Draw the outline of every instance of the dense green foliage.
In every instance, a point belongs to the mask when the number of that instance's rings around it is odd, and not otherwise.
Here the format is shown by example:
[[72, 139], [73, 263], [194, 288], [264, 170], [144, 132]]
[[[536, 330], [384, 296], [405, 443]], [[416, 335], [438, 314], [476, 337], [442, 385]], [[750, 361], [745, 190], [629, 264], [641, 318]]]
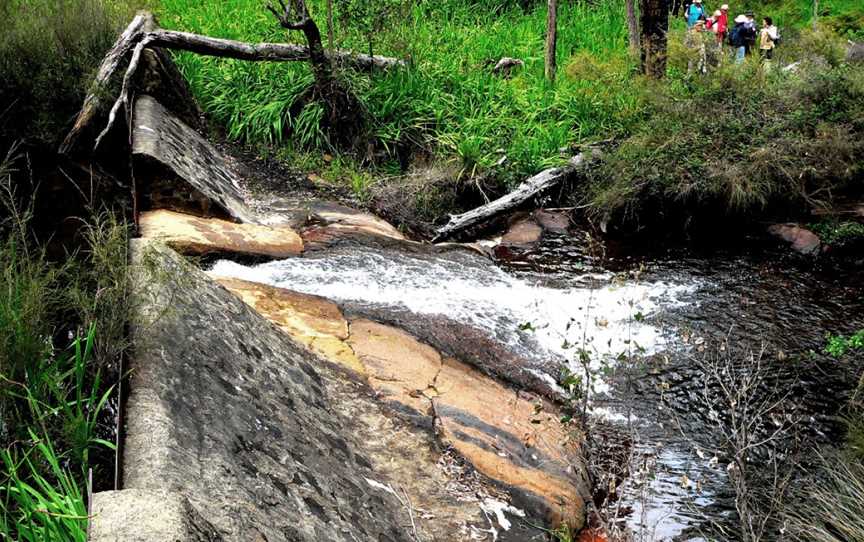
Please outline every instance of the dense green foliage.
[[134, 11], [133, 7], [144, 4], [146, 0], [4, 0], [0, 5], [0, 18], [5, 22], [0, 36], [0, 144], [23, 138], [36, 138], [52, 144], [58, 140], [64, 128], [71, 120], [82, 102], [87, 85], [100, 61]]
[[819, 236], [822, 241], [830, 245], [843, 245], [857, 241], [864, 240], [864, 224], [848, 221], [824, 221], [810, 225], [811, 229]]
[[761, 210], [778, 201], [793, 205], [830, 205], [832, 197], [846, 189], [861, 189], [864, 158], [864, 69], [845, 66], [839, 63], [825, 65], [822, 57], [812, 63], [805, 60], [797, 71], [766, 70], [756, 61], [740, 67], [727, 62], [708, 77], [691, 80], [686, 78], [657, 88], [651, 99], [652, 117], [603, 162], [603, 166], [596, 172], [592, 195], [594, 207], [605, 213], [620, 210], [637, 219], [647, 209], [662, 210], [714, 206], [734, 212]]
[[864, 351], [864, 328], [849, 336], [839, 335], [829, 335], [827, 338], [827, 343], [824, 351], [835, 358], [841, 357], [849, 352], [856, 351]]
[[109, 213], [96, 213], [82, 230], [83, 248], [62, 262], [52, 261], [31, 235], [32, 205], [21, 205], [11, 173], [27, 162], [12, 153], [0, 166], [0, 203], [4, 213], [0, 225], [0, 336], [0, 450], [0, 539], [29, 541], [50, 541], [85, 540], [86, 514], [83, 489], [91, 468], [98, 484], [113, 477], [113, 444], [104, 439], [114, 433], [114, 419], [102, 414], [118, 378], [118, 361], [126, 344], [125, 327], [128, 323], [129, 285], [126, 261], [127, 229]]
[[[373, 121], [370, 136], [376, 148], [388, 150], [392, 158], [402, 146], [448, 158], [457, 157], [465, 168], [489, 166], [506, 153], [515, 172], [523, 174], [560, 160], [559, 149], [579, 140], [608, 136], [628, 129], [639, 110], [640, 97], [628, 82], [630, 65], [627, 59], [623, 0], [567, 3], [560, 7], [559, 63], [572, 68], [553, 89], [543, 79], [542, 47], [545, 24], [545, 6], [531, 7], [525, 13], [519, 6], [489, 2], [431, 1], [390, 3], [389, 20], [373, 34], [373, 53], [411, 59], [411, 69], [369, 76], [346, 73]], [[180, 54], [179, 62], [206, 110], [227, 127], [231, 136], [254, 142], [273, 142], [305, 149], [326, 145], [315, 121], [320, 112], [313, 106], [297, 111], [291, 107], [312, 79], [307, 66], [295, 63], [273, 64], [230, 61]], [[244, 0], [228, 4], [194, 2], [187, 0], [162, 0], [162, 22], [167, 26], [222, 37], [254, 41], [302, 41], [302, 35], [282, 32], [257, 0]], [[337, 12], [335, 34], [338, 47], [369, 51], [368, 31]], [[523, 59], [527, 65], [508, 79], [491, 74], [492, 65], [504, 55]], [[323, 1], [310, 2], [310, 9], [323, 30], [325, 23]]]

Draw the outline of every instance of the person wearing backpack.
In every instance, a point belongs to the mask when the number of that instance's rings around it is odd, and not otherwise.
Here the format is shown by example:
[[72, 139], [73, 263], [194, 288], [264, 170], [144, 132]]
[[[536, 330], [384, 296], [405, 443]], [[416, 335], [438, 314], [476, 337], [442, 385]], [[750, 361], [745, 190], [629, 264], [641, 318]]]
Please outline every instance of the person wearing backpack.
[[742, 14], [734, 18], [734, 25], [729, 34], [729, 43], [735, 53], [735, 60], [736, 64], [743, 63], [746, 55], [746, 43], [745, 38], [746, 32], [746, 27], [748, 20], [746, 16]]
[[763, 61], [770, 61], [773, 57], [773, 52], [779, 38], [777, 27], [773, 25], [772, 17], [764, 17], [763, 19], [762, 28], [760, 32], [759, 43], [760, 56]]
[[692, 29], [697, 21], [705, 19], [705, 12], [702, 4], [702, 0], [693, 0], [693, 3], [688, 8], [686, 14], [686, 20], [688, 29]]

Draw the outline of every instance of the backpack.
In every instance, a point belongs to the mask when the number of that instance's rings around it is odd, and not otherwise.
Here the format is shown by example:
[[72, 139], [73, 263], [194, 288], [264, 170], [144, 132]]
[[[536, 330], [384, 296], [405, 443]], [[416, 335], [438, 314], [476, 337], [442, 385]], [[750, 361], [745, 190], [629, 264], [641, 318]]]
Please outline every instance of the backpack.
[[734, 47], [738, 47], [742, 46], [740, 32], [741, 26], [736, 24], [728, 34], [727, 41], [729, 45]]

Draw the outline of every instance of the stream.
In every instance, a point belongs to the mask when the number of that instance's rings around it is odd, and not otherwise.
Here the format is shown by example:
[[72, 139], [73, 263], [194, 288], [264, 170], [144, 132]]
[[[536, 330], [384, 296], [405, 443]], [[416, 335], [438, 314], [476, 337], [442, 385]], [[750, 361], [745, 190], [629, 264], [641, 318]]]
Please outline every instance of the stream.
[[[836, 414], [849, 392], [849, 368], [822, 354], [826, 333], [850, 333], [864, 326], [864, 300], [861, 276], [810, 269], [789, 257], [762, 248], [696, 256], [681, 251], [638, 255], [619, 248], [602, 258], [592, 257], [578, 238], [548, 235], [540, 246], [494, 264], [481, 256], [458, 250], [436, 254], [344, 245], [304, 256], [249, 266], [222, 259], [213, 265], [212, 272], [327, 297], [352, 310], [384, 309], [422, 316], [441, 315], [482, 331], [515, 353], [536, 363], [530, 369], [552, 384], [565, 364], [577, 375], [587, 370], [575, 352], [583, 349], [592, 380], [589, 411], [593, 420], [627, 433], [631, 445], [626, 456], [630, 474], [617, 487], [616, 520], [638, 541], [675, 541], [720, 540], [711, 528], [733, 521], [734, 505], [728, 460], [719, 449], [718, 422], [724, 414], [706, 399], [705, 359], [748, 358], [759, 351], [775, 385], [790, 393], [771, 414], [776, 425], [787, 423], [812, 442], [835, 442], [841, 433]], [[777, 450], [754, 454], [754, 461], [764, 460]]]

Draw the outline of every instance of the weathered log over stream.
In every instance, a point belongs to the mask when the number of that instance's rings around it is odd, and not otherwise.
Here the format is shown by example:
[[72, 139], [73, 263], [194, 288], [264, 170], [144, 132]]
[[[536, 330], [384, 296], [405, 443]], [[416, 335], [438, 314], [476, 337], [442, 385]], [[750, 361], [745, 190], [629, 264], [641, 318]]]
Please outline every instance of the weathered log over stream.
[[450, 216], [448, 223], [437, 230], [433, 241], [449, 238], [460, 232], [488, 221], [493, 218], [505, 213], [516, 210], [525, 203], [537, 196], [560, 184], [588, 165], [592, 154], [580, 153], [569, 160], [569, 165], [545, 170], [524, 181], [514, 190], [502, 197], [462, 214]]
[[[250, 43], [157, 28], [154, 17], [148, 12], [141, 12], [135, 17], [104, 58], [73, 127], [61, 145], [60, 153], [69, 153], [75, 148], [82, 133], [99, 110], [106, 88], [122, 62], [131, 53], [121, 92], [112, 109], [108, 124], [97, 139], [96, 145], [111, 127], [120, 105], [125, 105], [129, 112], [128, 84], [137, 68], [140, 57], [145, 48], [161, 48], [193, 52], [197, 54], [250, 61], [307, 61], [310, 57], [309, 48], [303, 45], [280, 43]], [[327, 52], [334, 64], [368, 72], [374, 69], [385, 70], [406, 65], [405, 61], [395, 58], [364, 54], [341, 50]]]

